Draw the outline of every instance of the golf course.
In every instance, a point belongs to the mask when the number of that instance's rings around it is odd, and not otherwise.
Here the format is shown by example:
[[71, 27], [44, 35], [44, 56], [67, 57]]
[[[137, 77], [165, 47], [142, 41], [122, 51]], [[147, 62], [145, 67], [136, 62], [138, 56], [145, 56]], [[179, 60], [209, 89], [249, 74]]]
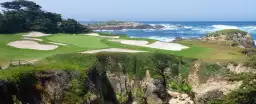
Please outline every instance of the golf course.
[[[52, 34], [50, 35], [31, 38], [24, 38], [27, 33], [20, 33], [18, 34], [7, 34], [9, 35], [1, 34], [0, 37], [0, 47], [1, 45], [0, 58], [1, 66], [7, 65], [10, 60], [29, 60], [27, 61], [39, 60], [56, 54], [75, 53], [92, 50], [103, 49], [114, 48], [118, 48], [134, 50], [140, 51], [151, 52], [158, 52], [176, 55], [185, 57], [190, 58], [197, 58], [205, 60], [214, 61], [232, 61], [230, 60], [244, 61], [243, 56], [241, 53], [241, 48], [232, 47], [227, 45], [220, 45], [213, 42], [205, 42], [197, 40], [184, 40], [177, 42], [190, 48], [183, 49], [179, 51], [167, 50], [154, 48], [146, 47], [135, 45], [124, 44], [109, 40], [112, 39], [107, 36], [103, 37], [96, 36], [92, 36], [87, 34]], [[36, 39], [41, 40], [36, 42], [43, 44], [51, 44], [53, 45], [57, 43], [57, 49], [47, 50], [24, 49], [8, 46], [8, 43], [15, 41], [24, 40], [36, 41]], [[148, 42], [147, 44], [153, 43], [157, 40], [142, 39], [138, 38], [131, 38], [120, 35], [119, 40], [129, 40], [133, 42], [139, 42], [141, 41]], [[108, 35], [113, 36], [113, 33]], [[108, 34], [103, 34], [106, 35]]]
[[[233, 8], [239, 8], [239, 12], [245, 9], [238, 5], [232, 5], [228, 7], [232, 2], [228, 2], [228, 6], [225, 2], [208, 3], [209, 1], [196, 4], [197, 1], [182, 1], [178, 4], [174, 3], [178, 1], [120, 1], [106, 0], [100, 1], [36, 0], [3, 0], [0, 4], [0, 104], [256, 104], [256, 31], [255, 22], [251, 21], [204, 21], [206, 17], [213, 18], [217, 15], [218, 19], [224, 17], [229, 20], [225, 15], [233, 17], [232, 13], [236, 12]], [[217, 8], [222, 9], [221, 4], [233, 11], [222, 13], [211, 13]], [[196, 21], [168, 21], [172, 18], [177, 18], [173, 20], [189, 18]], [[199, 9], [204, 9], [203, 16], [197, 15]], [[189, 10], [189, 13], [182, 13], [181, 10]], [[192, 9], [196, 7], [200, 7], [196, 12]], [[241, 16], [248, 18], [245, 14]], [[168, 7], [174, 7], [172, 10]], [[192, 16], [185, 16], [187, 14]], [[119, 17], [121, 21], [117, 20]]]

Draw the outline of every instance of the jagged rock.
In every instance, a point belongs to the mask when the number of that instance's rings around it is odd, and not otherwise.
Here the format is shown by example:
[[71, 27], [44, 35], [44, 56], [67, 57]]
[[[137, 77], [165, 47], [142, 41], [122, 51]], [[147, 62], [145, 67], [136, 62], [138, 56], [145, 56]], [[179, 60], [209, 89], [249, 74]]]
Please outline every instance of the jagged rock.
[[186, 94], [177, 92], [168, 90], [168, 93], [171, 94], [169, 95], [173, 97], [169, 100], [169, 104], [194, 104], [193, 99], [192, 101], [191, 97], [188, 96], [190, 95]]
[[181, 37], [177, 37], [172, 41], [174, 42], [178, 42], [183, 40], [183, 38]]
[[173, 98], [178, 98], [180, 93], [176, 92], [174, 92], [169, 90], [167, 91], [169, 95]]
[[161, 29], [165, 27], [161, 25], [160, 25], [155, 25], [154, 28], [157, 29]]
[[67, 73], [67, 72], [60, 70], [56, 71], [44, 71], [36, 74], [38, 79], [37, 78], [38, 82], [37, 85], [38, 89], [44, 92], [42, 95], [43, 103], [47, 104], [53, 101], [58, 102], [60, 102], [62, 98], [63, 92], [63, 90], [67, 88], [69, 86], [67, 86], [70, 80], [70, 76]]
[[213, 90], [208, 92], [207, 93], [200, 97], [195, 100], [196, 102], [196, 104], [206, 104], [210, 101], [214, 99], [220, 98], [224, 97], [224, 95], [222, 91], [217, 90]]
[[[242, 85], [242, 81], [231, 82], [224, 80], [222, 80], [218, 78], [214, 79], [216, 78], [212, 78], [210, 79], [205, 83], [204, 83], [197, 87], [192, 89], [195, 94], [195, 98], [194, 100], [196, 104], [206, 104], [203, 102], [207, 102], [209, 101], [214, 99], [212, 98], [218, 98], [218, 96], [226, 95], [232, 91], [238, 89]], [[201, 103], [202, 102], [204, 103]]]
[[130, 95], [129, 97], [129, 93], [132, 93], [133, 96], [132, 97], [134, 98], [135, 102], [141, 102], [136, 100], [142, 99], [146, 99], [146, 102], [149, 104], [162, 104], [163, 101], [154, 93], [160, 91], [159, 87], [158, 87], [154, 84], [160, 84], [158, 83], [154, 83], [158, 81], [156, 81], [152, 78], [151, 77], [149, 71], [146, 72], [146, 76], [143, 80], [135, 79], [129, 79], [129, 76], [121, 73], [115, 73], [107, 72], [107, 76], [116, 94], [120, 94], [122, 97], [122, 99], [119, 99], [119, 103], [128, 102]]
[[256, 73], [256, 71], [253, 69], [249, 67], [244, 66], [243, 64], [239, 64], [235, 65], [236, 64], [229, 63], [227, 67], [228, 70], [229, 68], [229, 71], [235, 73], [235, 74], [248, 73]]
[[201, 39], [205, 41], [212, 40], [223, 42], [225, 42], [230, 45], [233, 46], [237, 46], [243, 48], [254, 48], [255, 46], [255, 44], [253, 40], [250, 35], [246, 32], [240, 30], [232, 29], [228, 29], [226, 30], [222, 30], [207, 34], [204, 38]]

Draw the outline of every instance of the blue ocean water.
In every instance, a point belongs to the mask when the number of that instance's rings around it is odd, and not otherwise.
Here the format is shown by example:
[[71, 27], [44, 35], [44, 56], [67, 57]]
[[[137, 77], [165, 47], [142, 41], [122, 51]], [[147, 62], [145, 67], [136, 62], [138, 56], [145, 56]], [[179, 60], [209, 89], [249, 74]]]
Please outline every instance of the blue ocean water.
[[[162, 41], [170, 41], [174, 39], [175, 37], [190, 38], [198, 37], [202, 37], [206, 34], [210, 32], [211, 32], [224, 29], [239, 29], [247, 32], [251, 34], [254, 40], [256, 40], [256, 21], [251, 21], [241, 22], [235, 21], [237, 22], [223, 22], [225, 21], [217, 22], [205, 22], [207, 21], [201, 22], [182, 22], [164, 21], [134, 21], [136, 22], [148, 24], [153, 25], [160, 25], [164, 26], [164, 29], [157, 30], [155, 29], [146, 29], [138, 30], [140, 29], [124, 30], [104, 30], [102, 31], [108, 32], [121, 34], [125, 34], [131, 37], [138, 37], [145, 38], [156, 39]], [[182, 24], [182, 28], [181, 26]]]

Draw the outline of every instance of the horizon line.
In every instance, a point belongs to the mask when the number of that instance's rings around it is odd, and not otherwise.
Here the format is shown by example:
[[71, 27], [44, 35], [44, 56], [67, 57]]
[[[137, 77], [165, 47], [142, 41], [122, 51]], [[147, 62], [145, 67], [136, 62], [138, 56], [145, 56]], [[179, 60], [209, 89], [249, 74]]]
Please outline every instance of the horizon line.
[[108, 21], [125, 21], [129, 22], [132, 21], [130, 22], [136, 21], [140, 22], [140, 21], [144, 22], [142, 21], [153, 21], [151, 22], [155, 21], [159, 21], [174, 22], [256, 22], [256, 20], [230, 20], [232, 21], [228, 20], [77, 20], [80, 22], [90, 22], [97, 21], [95, 22]]

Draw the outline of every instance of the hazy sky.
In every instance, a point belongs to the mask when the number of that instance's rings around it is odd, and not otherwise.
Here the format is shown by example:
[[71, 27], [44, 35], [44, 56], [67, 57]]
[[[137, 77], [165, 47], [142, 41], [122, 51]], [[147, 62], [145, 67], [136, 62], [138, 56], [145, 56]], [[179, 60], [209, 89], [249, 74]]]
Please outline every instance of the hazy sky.
[[[41, 5], [43, 8], [45, 10], [62, 14], [66, 18], [74, 18], [81, 21], [102, 20], [150, 20], [183, 21], [237, 21], [241, 20], [246, 21], [256, 21], [256, 10], [255, 12], [256, 4], [256, 0], [32, 0]], [[0, 0], [0, 2], [7, 1], [12, 1], [10, 0]]]

